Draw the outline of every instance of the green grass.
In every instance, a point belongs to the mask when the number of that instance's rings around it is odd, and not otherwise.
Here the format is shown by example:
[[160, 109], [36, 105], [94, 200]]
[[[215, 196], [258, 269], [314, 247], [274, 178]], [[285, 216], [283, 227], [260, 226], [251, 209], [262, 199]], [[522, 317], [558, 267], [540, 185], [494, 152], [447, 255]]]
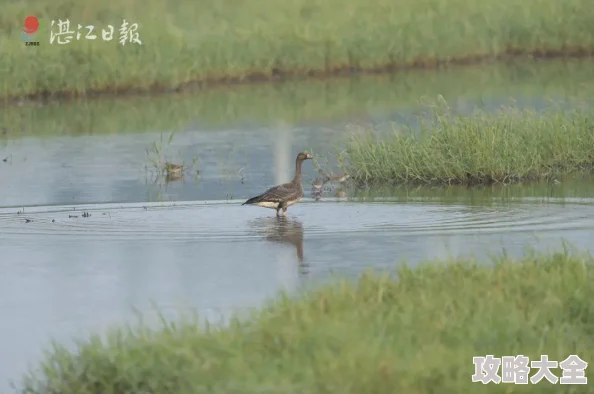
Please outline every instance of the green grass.
[[[29, 375], [23, 383], [25, 393], [65, 394], [116, 393], [300, 393], [376, 393], [439, 394], [456, 393], [594, 393], [594, 386], [551, 385], [547, 382], [525, 385], [471, 383], [473, 356], [491, 354], [498, 356], [522, 354], [536, 360], [544, 353], [552, 360], [560, 361], [575, 353], [590, 364], [594, 356], [594, 274], [591, 257], [569, 252], [545, 255], [528, 254], [520, 261], [502, 257], [494, 265], [480, 264], [470, 259], [422, 264], [415, 269], [401, 268], [397, 277], [379, 273], [365, 273], [356, 283], [338, 280], [296, 298], [280, 297], [249, 319], [236, 319], [226, 328], [200, 328], [190, 320], [168, 324], [162, 329], [152, 330], [144, 326], [128, 329], [115, 329], [103, 340], [96, 336], [79, 343], [75, 352], [56, 345], [42, 362], [40, 374]], [[561, 369], [551, 369], [554, 374], [561, 376]]]
[[[521, 52], [544, 56], [591, 53], [594, 48], [594, 11], [590, 0], [487, 0], [478, 2], [467, 0], [412, 0], [395, 2], [387, 0], [368, 1], [364, 0], [298, 0], [287, 2], [267, 0], [174, 0], [166, 2], [154, 0], [108, 0], [101, 2], [84, 2], [69, 0], [50, 2], [39, 0], [12, 1], [3, 0], [0, 18], [0, 70], [11, 77], [0, 81], [0, 98], [67, 92], [78, 95], [96, 91], [118, 92], [174, 89], [192, 82], [256, 79], [264, 80], [286, 75], [328, 75], [340, 71], [377, 70], [406, 66], [433, 66], [438, 64]], [[79, 40], [63, 46], [49, 44], [51, 20], [70, 19], [72, 25], [94, 25], [97, 32], [111, 24], [116, 29], [116, 36], [112, 42]], [[36, 15], [45, 22], [37, 36], [41, 43], [39, 47], [26, 47], [19, 35], [26, 15]], [[122, 18], [140, 25], [139, 35], [144, 45], [118, 45], [117, 34]]]
[[[0, 108], [0, 141], [24, 136], [89, 135], [147, 131], [168, 133], [187, 130], [189, 125], [211, 130], [245, 127], [252, 124], [274, 126], [280, 121], [290, 125], [301, 125], [310, 123], [335, 123], [373, 120], [373, 114], [398, 114], [405, 117], [423, 108], [423, 101], [442, 95], [449, 101], [465, 106], [488, 105], [499, 102], [507, 102], [511, 98], [527, 101], [532, 106], [546, 105], [548, 100], [587, 99], [588, 92], [594, 91], [594, 68], [589, 60], [571, 61], [556, 60], [453, 68], [435, 73], [418, 70], [395, 75], [367, 76], [360, 78], [351, 78], [237, 86], [229, 89], [209, 89], [189, 95], [170, 95], [166, 96], [72, 101], [66, 104], [55, 102], [42, 106], [28, 105]], [[320, 130], [320, 138], [325, 138], [326, 130]]]
[[408, 126], [395, 131], [389, 136], [376, 137], [373, 133], [363, 132], [356, 135], [348, 142], [343, 157], [349, 172], [356, 181], [370, 183], [446, 185], [457, 184], [472, 185], [541, 180], [554, 180], [572, 173], [589, 172], [594, 168], [594, 111], [586, 106], [568, 110], [550, 108], [542, 112], [506, 108], [490, 113], [478, 111], [469, 116], [454, 115], [448, 110], [433, 108], [433, 117], [420, 120], [420, 131]]

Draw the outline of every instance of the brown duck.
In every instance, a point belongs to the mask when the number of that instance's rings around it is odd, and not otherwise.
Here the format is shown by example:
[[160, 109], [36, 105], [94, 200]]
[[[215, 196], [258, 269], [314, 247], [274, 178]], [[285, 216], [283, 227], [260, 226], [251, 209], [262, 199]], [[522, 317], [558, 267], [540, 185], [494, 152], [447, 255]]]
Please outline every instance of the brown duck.
[[280, 217], [280, 211], [282, 208], [282, 216], [285, 216], [288, 207], [300, 201], [303, 196], [303, 191], [301, 170], [303, 161], [308, 159], [312, 159], [312, 156], [306, 152], [300, 152], [296, 158], [296, 165], [295, 176], [291, 182], [283, 184], [270, 188], [262, 194], [249, 199], [241, 205], [254, 205], [267, 208], [276, 209], [276, 215]]
[[165, 171], [167, 174], [172, 176], [181, 175], [184, 169], [184, 166], [182, 165], [175, 164], [170, 162], [166, 162], [164, 166]]

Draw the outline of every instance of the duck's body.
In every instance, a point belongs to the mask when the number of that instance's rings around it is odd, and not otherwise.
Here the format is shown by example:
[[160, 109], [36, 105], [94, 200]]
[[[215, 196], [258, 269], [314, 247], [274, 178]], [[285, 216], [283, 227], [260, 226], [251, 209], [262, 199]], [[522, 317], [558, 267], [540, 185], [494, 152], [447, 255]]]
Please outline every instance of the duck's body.
[[330, 177], [330, 181], [341, 183], [343, 183], [348, 179], [350, 178], [350, 175], [346, 173], [341, 174], [335, 175]]
[[317, 190], [320, 190], [330, 179], [328, 175], [324, 174], [314, 179], [314, 181], [312, 183], [312, 187]]
[[169, 174], [181, 174], [184, 168], [184, 166], [168, 162], [166, 162], [164, 167], [166, 172]]
[[295, 175], [292, 181], [287, 183], [276, 186], [269, 189], [262, 194], [249, 199], [241, 205], [254, 205], [266, 208], [275, 209], [277, 216], [280, 216], [280, 212], [282, 208], [282, 215], [285, 216], [288, 207], [300, 201], [303, 196], [303, 189], [302, 184], [301, 169], [303, 161], [308, 159], [312, 159], [311, 155], [305, 152], [297, 154], [296, 163], [296, 168]]

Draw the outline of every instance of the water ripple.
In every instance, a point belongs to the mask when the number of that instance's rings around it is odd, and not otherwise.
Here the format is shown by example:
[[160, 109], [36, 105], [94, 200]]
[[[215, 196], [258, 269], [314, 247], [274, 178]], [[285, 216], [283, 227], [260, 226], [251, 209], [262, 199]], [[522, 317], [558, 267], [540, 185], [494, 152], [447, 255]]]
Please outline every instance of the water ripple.
[[[484, 207], [417, 202], [400, 203], [387, 201], [370, 203], [339, 201], [305, 202], [290, 208], [289, 215], [301, 222], [307, 234], [311, 236], [331, 238], [344, 233], [372, 232], [379, 236], [391, 234], [456, 234], [510, 232], [560, 231], [592, 228], [594, 221], [594, 203], [585, 200], [567, 201], [556, 201], [526, 200], [512, 204]], [[60, 237], [76, 240], [82, 237], [117, 240], [210, 241], [248, 240], [255, 237], [251, 223], [254, 218], [274, 217], [274, 211], [255, 207], [241, 206], [239, 202], [229, 201], [189, 202], [170, 204], [114, 204], [79, 206], [13, 208], [0, 210], [0, 239], [31, 236]], [[83, 213], [91, 214], [84, 218]]]

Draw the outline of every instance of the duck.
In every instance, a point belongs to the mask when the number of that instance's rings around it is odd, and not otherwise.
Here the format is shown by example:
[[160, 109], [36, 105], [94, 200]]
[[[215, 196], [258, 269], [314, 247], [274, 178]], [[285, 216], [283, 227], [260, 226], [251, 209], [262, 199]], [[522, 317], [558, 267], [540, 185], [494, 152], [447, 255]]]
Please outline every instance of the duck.
[[301, 152], [296, 156], [295, 175], [291, 182], [286, 183], [272, 187], [263, 193], [247, 200], [241, 205], [253, 205], [261, 207], [275, 209], [277, 217], [281, 215], [282, 209], [282, 216], [286, 216], [288, 207], [300, 201], [303, 197], [302, 174], [302, 164], [305, 160], [314, 159], [312, 155], [306, 152]]
[[175, 164], [170, 162], [166, 162], [164, 166], [164, 168], [167, 174], [171, 176], [180, 175], [184, 169], [184, 165]]
[[329, 180], [328, 176], [326, 175], [322, 175], [324, 176], [317, 177], [312, 183], [312, 187], [316, 190], [320, 190]]
[[334, 182], [343, 183], [350, 178], [350, 175], [347, 173], [342, 173], [344, 174], [333, 175], [330, 177], [330, 181]]

